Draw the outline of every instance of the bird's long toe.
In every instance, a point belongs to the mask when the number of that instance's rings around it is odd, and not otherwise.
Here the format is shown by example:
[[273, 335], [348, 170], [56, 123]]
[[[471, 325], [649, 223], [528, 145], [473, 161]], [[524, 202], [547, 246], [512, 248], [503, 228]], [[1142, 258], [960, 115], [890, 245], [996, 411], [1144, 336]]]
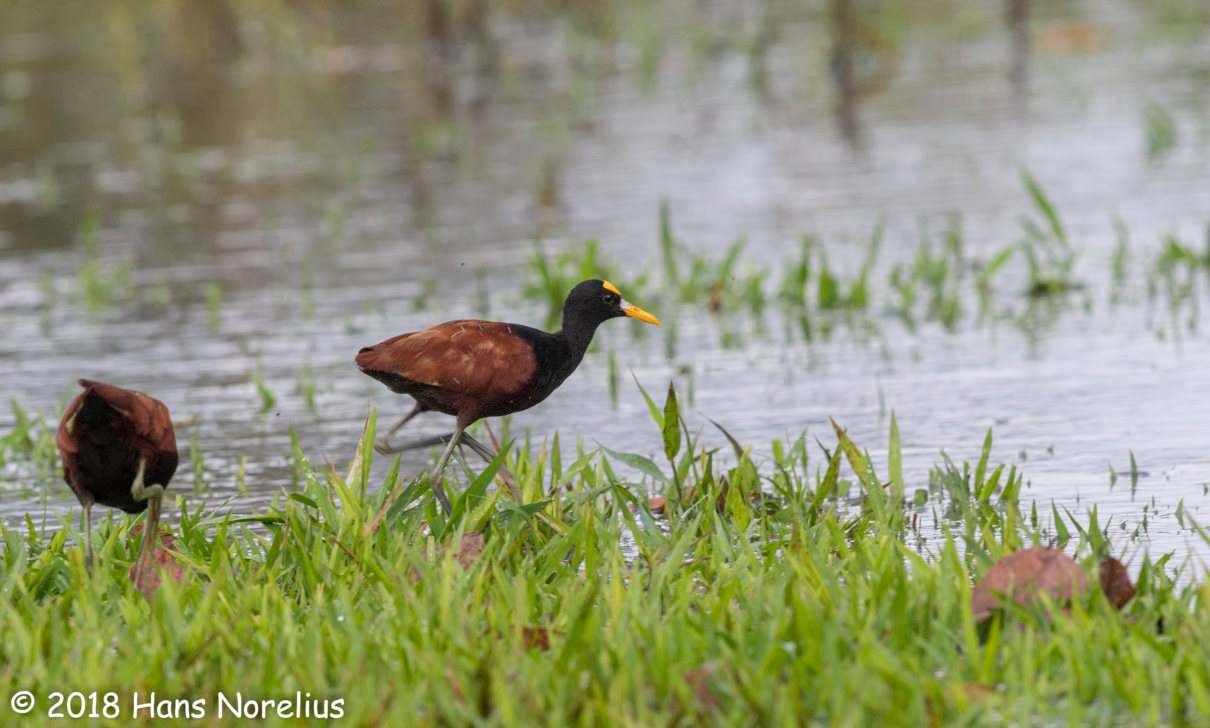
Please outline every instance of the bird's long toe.
[[131, 494], [136, 501], [146, 501], [152, 498], [157, 498], [162, 497], [165, 491], [164, 486], [157, 484], [148, 486], [144, 485], [140, 481], [132, 485]]
[[400, 451], [400, 449], [391, 445], [385, 437], [376, 439], [374, 443], [374, 447], [375, 451], [382, 455], [387, 455], [396, 453]]

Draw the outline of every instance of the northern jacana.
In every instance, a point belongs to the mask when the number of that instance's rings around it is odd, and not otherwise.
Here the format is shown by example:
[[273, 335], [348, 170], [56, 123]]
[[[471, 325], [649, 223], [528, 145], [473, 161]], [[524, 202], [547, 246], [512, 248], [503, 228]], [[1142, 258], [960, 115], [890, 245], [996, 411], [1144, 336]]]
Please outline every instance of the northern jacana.
[[608, 319], [627, 316], [658, 326], [657, 317], [625, 301], [617, 287], [607, 281], [595, 279], [577, 283], [564, 300], [561, 331], [550, 333], [523, 325], [475, 320], [454, 320], [417, 332], [402, 334], [360, 350], [355, 360], [362, 372], [380, 381], [394, 392], [411, 396], [418, 404], [374, 445], [383, 455], [409, 448], [391, 446], [388, 439], [416, 415], [432, 409], [456, 417], [456, 426], [430, 478], [431, 488], [447, 514], [452, 510], [441, 484], [442, 474], [455, 447], [464, 440], [482, 456], [486, 449], [463, 431], [480, 418], [508, 415], [532, 407], [550, 395], [578, 367], [599, 325]]
[[91, 509], [95, 503], [135, 514], [148, 510], [142, 545], [135, 569], [136, 575], [141, 574], [154, 549], [163, 494], [179, 463], [173, 424], [167, 407], [160, 401], [143, 393], [81, 378], [79, 385], [84, 389], [66, 408], [56, 438], [63, 462], [65, 479], [83, 507], [85, 518], [85, 536], [88, 565], [92, 568]]

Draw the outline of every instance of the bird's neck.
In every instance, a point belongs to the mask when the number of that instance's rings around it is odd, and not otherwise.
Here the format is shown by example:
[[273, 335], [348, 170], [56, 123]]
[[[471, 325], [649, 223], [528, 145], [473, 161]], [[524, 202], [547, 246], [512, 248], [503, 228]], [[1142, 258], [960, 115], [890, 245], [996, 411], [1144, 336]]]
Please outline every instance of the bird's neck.
[[581, 361], [589, 346], [595, 333], [598, 323], [584, 323], [573, 319], [565, 321], [562, 329], [558, 334], [567, 344], [571, 362], [576, 366]]

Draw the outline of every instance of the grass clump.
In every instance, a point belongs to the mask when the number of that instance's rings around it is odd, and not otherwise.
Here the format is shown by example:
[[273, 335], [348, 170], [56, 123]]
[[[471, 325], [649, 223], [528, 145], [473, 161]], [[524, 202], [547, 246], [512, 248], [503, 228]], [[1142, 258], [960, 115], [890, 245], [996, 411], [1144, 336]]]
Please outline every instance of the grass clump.
[[962, 315], [962, 286], [968, 265], [963, 252], [963, 235], [960, 221], [953, 216], [940, 246], [934, 244], [927, 230], [922, 230], [915, 255], [910, 264], [900, 264], [893, 267], [889, 277], [890, 287], [899, 298], [892, 306], [908, 329], [914, 331], [920, 318], [939, 322], [949, 331], [956, 330]]
[[115, 265], [108, 265], [102, 262], [97, 243], [99, 231], [99, 215], [92, 211], [85, 218], [77, 236], [82, 252], [82, 260], [77, 273], [77, 284], [78, 294], [85, 309], [90, 315], [96, 316], [103, 310], [129, 295], [132, 281], [132, 264], [127, 260]]
[[34, 480], [44, 482], [57, 477], [59, 458], [55, 442], [56, 432], [55, 425], [38, 416], [29, 414], [14, 400], [11, 404], [12, 427], [0, 437], [0, 473], [13, 480]]
[[660, 254], [664, 286], [674, 292], [674, 299], [680, 303], [704, 303], [714, 314], [746, 311], [759, 318], [767, 301], [764, 286], [769, 272], [741, 257], [747, 241], [740, 239], [729, 246], [717, 261], [706, 255], [697, 253], [689, 246], [679, 241], [673, 232], [669, 204], [665, 201], [660, 205], [659, 222]]
[[617, 267], [602, 257], [599, 240], [590, 240], [577, 247], [565, 251], [549, 259], [541, 246], [537, 244], [526, 268], [526, 279], [522, 294], [527, 298], [546, 302], [547, 310], [545, 325], [549, 328], [557, 327], [561, 321], [562, 307], [567, 293], [577, 284], [585, 279], [603, 278], [612, 282], [628, 296], [638, 300], [646, 300], [643, 294], [646, 289], [647, 277], [644, 272], [630, 278], [620, 275]]
[[1065, 293], [1080, 286], [1072, 279], [1076, 257], [1065, 227], [1056, 207], [1030, 173], [1022, 173], [1022, 180], [1034, 205], [1036, 216], [1022, 217], [1023, 237], [1018, 246], [1027, 261], [1029, 276], [1029, 296], [1041, 297]]
[[[382, 478], [371, 478], [373, 416], [346, 474], [314, 467], [298, 452], [299, 487], [262, 515], [206, 513], [177, 498], [180, 519], [170, 555], [180, 571], [146, 601], [126, 578], [136, 545], [123, 518], [98, 526], [99, 569], [89, 578], [71, 525], [56, 533], [0, 528], [1, 661], [17, 667], [0, 677], [6, 690], [138, 690], [205, 698], [213, 714], [216, 691], [274, 698], [300, 691], [322, 699], [343, 699], [343, 716], [353, 724], [621, 725], [732, 724], [964, 725], [1201, 723], [1210, 713], [1210, 650], [1201, 636], [1209, 628], [1204, 589], [1172, 580], [1168, 558], [1142, 561], [1136, 599], [1119, 615], [1097, 591], [1078, 597], [1068, 614], [1013, 616], [1018, 625], [976, 626], [970, 608], [972, 582], [993, 560], [1024, 545], [1049, 543], [1061, 528], [1087, 570], [1109, 545], [1093, 517], [1087, 526], [1056, 512], [1049, 524], [1021, 515], [1019, 473], [993, 463], [989, 436], [978, 464], [943, 464], [936, 499], [964, 501], [944, 517], [944, 538], [924, 552], [910, 545], [913, 523], [926, 507], [906, 503], [898, 425], [892, 418], [886, 471], [838, 425], [831, 452], [812, 456], [806, 438], [772, 444], [764, 456], [725, 433], [722, 450], [687, 429], [671, 395], [662, 406], [649, 402], [660, 431], [651, 444], [667, 464], [636, 454], [577, 448], [569, 463], [558, 447], [511, 447], [459, 490], [451, 519], [443, 518], [423, 480], [406, 481], [396, 460]], [[490, 483], [504, 465], [518, 478], [526, 504], [520, 507]], [[649, 506], [650, 487], [665, 497], [658, 513]]]
[[[792, 334], [796, 323], [804, 341], [829, 336], [838, 324], [848, 325], [860, 339], [878, 332], [875, 316], [882, 311], [893, 313], [911, 333], [925, 322], [938, 324], [949, 332], [957, 332], [974, 311], [977, 323], [1009, 321], [1034, 334], [1068, 303], [1062, 294], [1085, 288], [1075, 277], [1077, 253], [1058, 208], [1036, 180], [1026, 171], [1021, 179], [1033, 210], [1021, 218], [1021, 236], [1017, 241], [994, 250], [985, 258], [969, 253], [961, 220], [953, 214], [939, 240], [923, 227], [913, 257], [888, 264], [883, 251], [884, 224], [876, 225], [861, 256], [848, 274], [832, 265], [833, 258], [848, 260], [815, 236], [806, 235], [776, 267], [755, 263], [745, 255], [746, 240], [738, 240], [717, 255], [699, 252], [675, 234], [667, 201], [660, 205], [658, 225], [659, 286], [646, 271], [621, 286], [633, 297], [665, 312], [682, 305], [708, 310], [718, 327], [724, 348], [738, 344], [741, 331], [766, 332], [765, 315], [771, 310]], [[618, 269], [603, 258], [601, 245], [594, 240], [550, 258], [538, 247], [529, 262], [525, 297], [547, 303], [548, 325], [555, 325], [566, 291], [584, 278], [605, 275], [618, 282]], [[1124, 227], [1118, 222], [1119, 244], [1110, 262], [1117, 297], [1127, 285], [1129, 246]], [[1013, 300], [1000, 300], [999, 282], [1006, 274], [1025, 283]], [[668, 313], [664, 347], [672, 359], [676, 351], [676, 316]]]
[[1148, 104], [1144, 112], [1145, 152], [1148, 162], [1155, 163], [1160, 161], [1170, 154], [1177, 145], [1179, 138], [1178, 126], [1170, 112], [1160, 104], [1152, 102]]
[[1152, 263], [1148, 278], [1148, 297], [1153, 300], [1162, 295], [1173, 318], [1185, 309], [1189, 310], [1191, 322], [1196, 322], [1200, 314], [1200, 298], [1199, 293], [1210, 280], [1210, 227], [1207, 227], [1205, 249], [1199, 252], [1173, 235], [1166, 236], [1159, 252]]

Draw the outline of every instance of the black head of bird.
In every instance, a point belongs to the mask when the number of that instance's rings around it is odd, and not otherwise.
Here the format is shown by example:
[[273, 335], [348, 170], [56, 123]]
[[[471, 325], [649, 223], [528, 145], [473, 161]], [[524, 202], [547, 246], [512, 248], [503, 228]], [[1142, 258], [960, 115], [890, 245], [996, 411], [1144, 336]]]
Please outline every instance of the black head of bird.
[[610, 282], [598, 279], [590, 279], [577, 284], [568, 294], [564, 302], [562, 313], [562, 331], [569, 339], [587, 346], [599, 325], [612, 318], [629, 317], [654, 325], [660, 325], [660, 320], [646, 311], [626, 301], [617, 287]]

